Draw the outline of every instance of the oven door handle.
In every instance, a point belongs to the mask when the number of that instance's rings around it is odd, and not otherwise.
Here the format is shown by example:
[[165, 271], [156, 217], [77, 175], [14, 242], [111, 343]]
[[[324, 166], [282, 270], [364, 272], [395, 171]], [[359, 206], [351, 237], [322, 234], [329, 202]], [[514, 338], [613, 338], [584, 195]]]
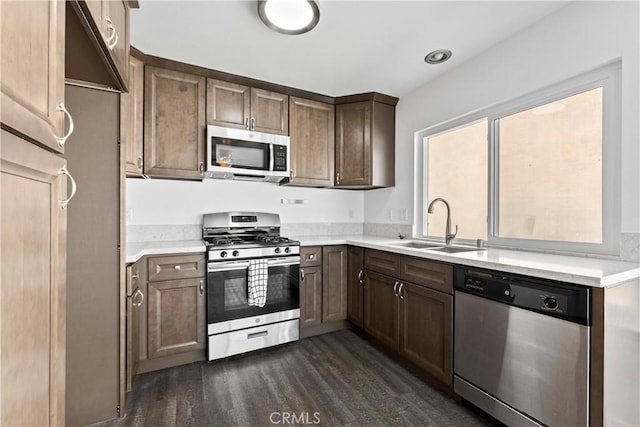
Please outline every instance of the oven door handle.
[[247, 261], [236, 261], [232, 262], [219, 262], [209, 263], [207, 267], [207, 272], [212, 272], [229, 271], [247, 269], [250, 263]]
[[289, 266], [296, 265], [300, 264], [300, 258], [299, 256], [295, 256], [293, 257], [276, 258], [268, 259], [267, 262], [269, 267], [282, 266]]

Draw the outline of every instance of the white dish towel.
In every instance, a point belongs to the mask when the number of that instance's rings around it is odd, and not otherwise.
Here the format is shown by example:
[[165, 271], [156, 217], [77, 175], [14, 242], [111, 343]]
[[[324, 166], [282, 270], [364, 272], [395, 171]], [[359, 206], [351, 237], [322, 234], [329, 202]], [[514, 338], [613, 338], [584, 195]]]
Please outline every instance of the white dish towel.
[[248, 279], [247, 283], [248, 291], [248, 305], [253, 306], [264, 307], [266, 302], [268, 275], [268, 262], [264, 259], [259, 259], [257, 260], [251, 260], [248, 269]]

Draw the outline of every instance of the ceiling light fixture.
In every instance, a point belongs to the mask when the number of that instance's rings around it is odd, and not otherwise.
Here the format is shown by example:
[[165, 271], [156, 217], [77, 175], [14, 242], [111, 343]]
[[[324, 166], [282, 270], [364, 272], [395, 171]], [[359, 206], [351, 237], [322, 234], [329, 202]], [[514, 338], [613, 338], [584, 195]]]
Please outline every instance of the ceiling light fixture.
[[317, 0], [259, 0], [257, 3], [258, 13], [262, 21], [270, 28], [275, 31], [285, 34], [294, 35], [306, 33], [315, 27], [319, 21], [320, 13]]
[[443, 49], [439, 49], [433, 51], [429, 53], [425, 56], [424, 61], [429, 64], [439, 64], [444, 62], [451, 58], [452, 54], [451, 50]]

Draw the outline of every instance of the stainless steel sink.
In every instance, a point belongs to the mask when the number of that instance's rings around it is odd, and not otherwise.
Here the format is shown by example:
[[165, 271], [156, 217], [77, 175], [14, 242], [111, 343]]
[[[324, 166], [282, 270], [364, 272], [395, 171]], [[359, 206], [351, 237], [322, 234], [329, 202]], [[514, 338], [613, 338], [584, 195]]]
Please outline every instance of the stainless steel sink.
[[392, 245], [410, 248], [419, 249], [431, 249], [443, 247], [443, 243], [434, 243], [422, 241], [407, 241], [405, 242], [389, 243]]
[[429, 248], [427, 250], [436, 252], [451, 253], [470, 252], [477, 251], [481, 251], [485, 250], [484, 248], [466, 247], [446, 246], [441, 247]]

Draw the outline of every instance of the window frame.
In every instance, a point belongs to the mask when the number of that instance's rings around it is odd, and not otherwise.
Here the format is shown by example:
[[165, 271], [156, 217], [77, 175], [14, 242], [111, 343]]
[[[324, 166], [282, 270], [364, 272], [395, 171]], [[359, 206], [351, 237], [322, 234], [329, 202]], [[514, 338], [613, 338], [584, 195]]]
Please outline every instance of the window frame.
[[[621, 63], [619, 59], [613, 62], [528, 94], [472, 112], [421, 130], [414, 134], [415, 140], [414, 219], [413, 235], [417, 238], [444, 240], [437, 234], [428, 235], [426, 206], [429, 200], [427, 181], [428, 175], [428, 138], [479, 122], [487, 119], [488, 168], [487, 173], [488, 196], [487, 205], [487, 226], [488, 246], [515, 249], [566, 253], [570, 254], [619, 255], [620, 247], [621, 219]], [[499, 176], [499, 146], [498, 133], [499, 119], [599, 87], [603, 88], [602, 157], [602, 243], [591, 243], [502, 237], [498, 236]], [[473, 243], [468, 239], [455, 239], [461, 243]], [[452, 227], [455, 223], [455, 212], [452, 212]]]

